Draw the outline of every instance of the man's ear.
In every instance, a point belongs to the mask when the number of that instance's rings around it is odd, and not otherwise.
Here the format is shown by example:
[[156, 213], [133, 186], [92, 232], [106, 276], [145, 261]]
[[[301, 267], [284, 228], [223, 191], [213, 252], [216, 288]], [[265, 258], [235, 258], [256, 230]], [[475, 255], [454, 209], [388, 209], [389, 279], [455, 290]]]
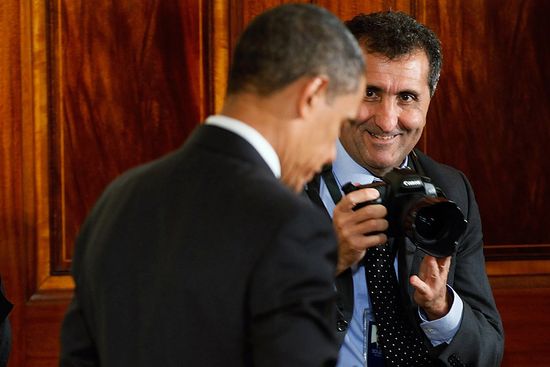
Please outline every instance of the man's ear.
[[326, 102], [326, 97], [328, 86], [329, 80], [327, 76], [323, 75], [319, 75], [308, 79], [305, 84], [301, 91], [301, 94], [299, 100], [298, 111], [300, 116], [304, 117], [308, 115], [322, 102]]

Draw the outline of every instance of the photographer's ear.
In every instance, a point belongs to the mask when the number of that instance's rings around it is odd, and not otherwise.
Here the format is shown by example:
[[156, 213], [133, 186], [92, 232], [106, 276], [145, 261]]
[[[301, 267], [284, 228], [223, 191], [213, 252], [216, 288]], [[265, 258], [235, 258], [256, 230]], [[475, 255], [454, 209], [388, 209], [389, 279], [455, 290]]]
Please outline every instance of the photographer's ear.
[[298, 110], [300, 117], [306, 117], [310, 115], [322, 104], [326, 103], [326, 97], [329, 80], [327, 76], [323, 75], [318, 75], [307, 80], [303, 88], [299, 99]]

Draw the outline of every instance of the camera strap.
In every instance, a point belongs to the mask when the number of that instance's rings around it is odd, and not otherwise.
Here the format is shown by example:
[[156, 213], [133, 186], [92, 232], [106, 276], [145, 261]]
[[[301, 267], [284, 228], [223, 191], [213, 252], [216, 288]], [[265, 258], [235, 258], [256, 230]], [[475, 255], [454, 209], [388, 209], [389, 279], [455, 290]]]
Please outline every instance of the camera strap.
[[324, 169], [321, 173], [321, 177], [322, 177], [327, 187], [334, 204], [338, 204], [342, 197], [341, 191], [339, 186], [333, 173], [332, 166], [328, 166], [328, 167]]
[[[340, 186], [338, 184], [332, 169], [332, 165], [327, 165], [322, 171], [320, 175], [323, 179], [326, 185], [334, 204], [338, 204], [342, 197], [342, 194], [340, 190]], [[419, 174], [423, 176], [426, 176], [421, 164], [420, 164], [418, 156], [414, 150], [409, 154], [410, 161], [409, 165]]]

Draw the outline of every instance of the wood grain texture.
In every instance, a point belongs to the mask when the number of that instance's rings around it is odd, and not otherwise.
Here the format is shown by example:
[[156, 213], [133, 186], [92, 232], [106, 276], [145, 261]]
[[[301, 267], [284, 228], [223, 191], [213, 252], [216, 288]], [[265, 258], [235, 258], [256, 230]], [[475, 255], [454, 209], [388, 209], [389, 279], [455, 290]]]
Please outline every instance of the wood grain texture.
[[24, 351], [25, 364], [18, 364], [12, 363], [13, 366], [57, 366], [60, 345], [59, 340], [59, 334], [60, 324], [66, 310], [68, 304], [66, 300], [54, 300], [47, 302], [31, 302], [25, 306], [27, 314], [25, 322], [25, 344], [27, 347]]
[[550, 222], [550, 163], [547, 143], [550, 139], [550, 106], [548, 99], [550, 88], [550, 45], [548, 41], [550, 8], [550, 2], [532, 0], [503, 2], [496, 0], [463, 2], [451, 1], [426, 2], [431, 5], [423, 7], [425, 21], [440, 37], [443, 43], [444, 65], [441, 81], [431, 106], [427, 130], [427, 151], [433, 157], [463, 170], [469, 178], [475, 190], [483, 219], [485, 239], [488, 249], [493, 244], [550, 244], [548, 226]]
[[[71, 294], [70, 278], [54, 274], [66, 272], [72, 255], [73, 236], [96, 197], [111, 179], [127, 168], [156, 157], [180, 145], [194, 125], [222, 103], [229, 57], [239, 32], [252, 17], [284, 0], [189, 0], [69, 1], [1, 0], [0, 5], [0, 225], [0, 271], [15, 307], [10, 317], [13, 327], [14, 347], [9, 367], [56, 366], [59, 347], [59, 326]], [[426, 135], [421, 146], [431, 155], [465, 171], [473, 183], [482, 212], [488, 246], [505, 259], [532, 259], [521, 261], [489, 261], [488, 270], [507, 334], [504, 366], [549, 366], [547, 356], [548, 305], [550, 264], [539, 257], [547, 256], [550, 233], [545, 229], [550, 219], [544, 209], [549, 206], [547, 141], [549, 137], [548, 93], [549, 73], [546, 17], [550, 16], [549, 2], [542, 0], [512, 0], [503, 5], [499, 0], [450, 1], [414, 0], [310, 0], [347, 19], [359, 12], [395, 9], [411, 13], [434, 29], [443, 41], [445, 64], [441, 84], [431, 107]]]
[[391, 10], [398, 11], [402, 11], [410, 14], [414, 14], [415, 8], [415, 0], [373, 0], [369, 1], [359, 0], [337, 1], [327, 0], [313, 0], [312, 3], [322, 6], [333, 12], [333, 13], [337, 15], [343, 20], [347, 20], [352, 18], [360, 13], [367, 13]]
[[230, 56], [229, 55], [230, 32], [229, 21], [229, 5], [226, 0], [205, 1], [204, 14], [205, 19], [203, 28], [204, 32], [203, 38], [205, 45], [203, 49], [203, 57], [205, 61], [206, 68], [205, 77], [205, 96], [207, 100], [208, 111], [211, 113], [219, 113], [222, 108], [225, 95]]
[[529, 288], [525, 289], [514, 288], [510, 289], [493, 289], [498, 308], [503, 320], [505, 333], [505, 349], [502, 367], [533, 366], [550, 366], [550, 356], [548, 352], [550, 344], [550, 318], [547, 313], [550, 308], [550, 288]]
[[[15, 306], [9, 317], [13, 328], [21, 328], [23, 324], [24, 313], [20, 305], [25, 296], [25, 266], [20, 260], [24, 258], [25, 246], [21, 241], [27, 225], [25, 216], [22, 187], [23, 174], [22, 169], [22, 91], [20, 46], [21, 42], [20, 5], [18, 0], [8, 0], [0, 2], [0, 153], [0, 274], [5, 284], [7, 296]], [[11, 358], [11, 366], [21, 366], [22, 359], [20, 354], [14, 353]], [[15, 334], [13, 338], [13, 344], [24, 344], [23, 334]]]
[[50, 143], [52, 176], [52, 244], [55, 251], [54, 270], [59, 272], [68, 271], [72, 254], [73, 242], [80, 225], [93, 204], [108, 183], [119, 174], [129, 168], [158, 157], [178, 147], [189, 133], [205, 117], [201, 28], [202, 6], [199, 1], [116, 1], [104, 0], [91, 2], [66, 0], [52, 3], [50, 14], [53, 26], [51, 30], [53, 48], [51, 63], [55, 70], [52, 81], [52, 106]]
[[68, 269], [74, 237], [82, 219], [106, 184], [128, 167], [153, 159], [179, 146], [193, 127], [208, 113], [203, 82], [203, 3], [192, 0], [111, 4], [106, 1], [90, 3], [66, 1], [3, 0], [0, 5], [0, 181], [0, 270], [10, 300], [16, 305], [11, 315], [13, 345], [9, 367], [57, 366], [60, 324], [72, 293], [71, 277], [55, 275]]

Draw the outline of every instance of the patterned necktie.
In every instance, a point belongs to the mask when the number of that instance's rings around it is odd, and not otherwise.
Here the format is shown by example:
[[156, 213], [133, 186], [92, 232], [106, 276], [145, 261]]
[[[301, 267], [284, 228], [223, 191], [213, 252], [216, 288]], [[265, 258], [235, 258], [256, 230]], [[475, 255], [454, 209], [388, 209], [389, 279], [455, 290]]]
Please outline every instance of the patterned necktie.
[[366, 277], [373, 310], [378, 329], [378, 338], [381, 344], [387, 366], [396, 367], [431, 366], [432, 364], [427, 348], [420, 338], [418, 334], [409, 323], [399, 296], [399, 289], [393, 264], [394, 256], [389, 245], [385, 244], [368, 249], [365, 258]]

